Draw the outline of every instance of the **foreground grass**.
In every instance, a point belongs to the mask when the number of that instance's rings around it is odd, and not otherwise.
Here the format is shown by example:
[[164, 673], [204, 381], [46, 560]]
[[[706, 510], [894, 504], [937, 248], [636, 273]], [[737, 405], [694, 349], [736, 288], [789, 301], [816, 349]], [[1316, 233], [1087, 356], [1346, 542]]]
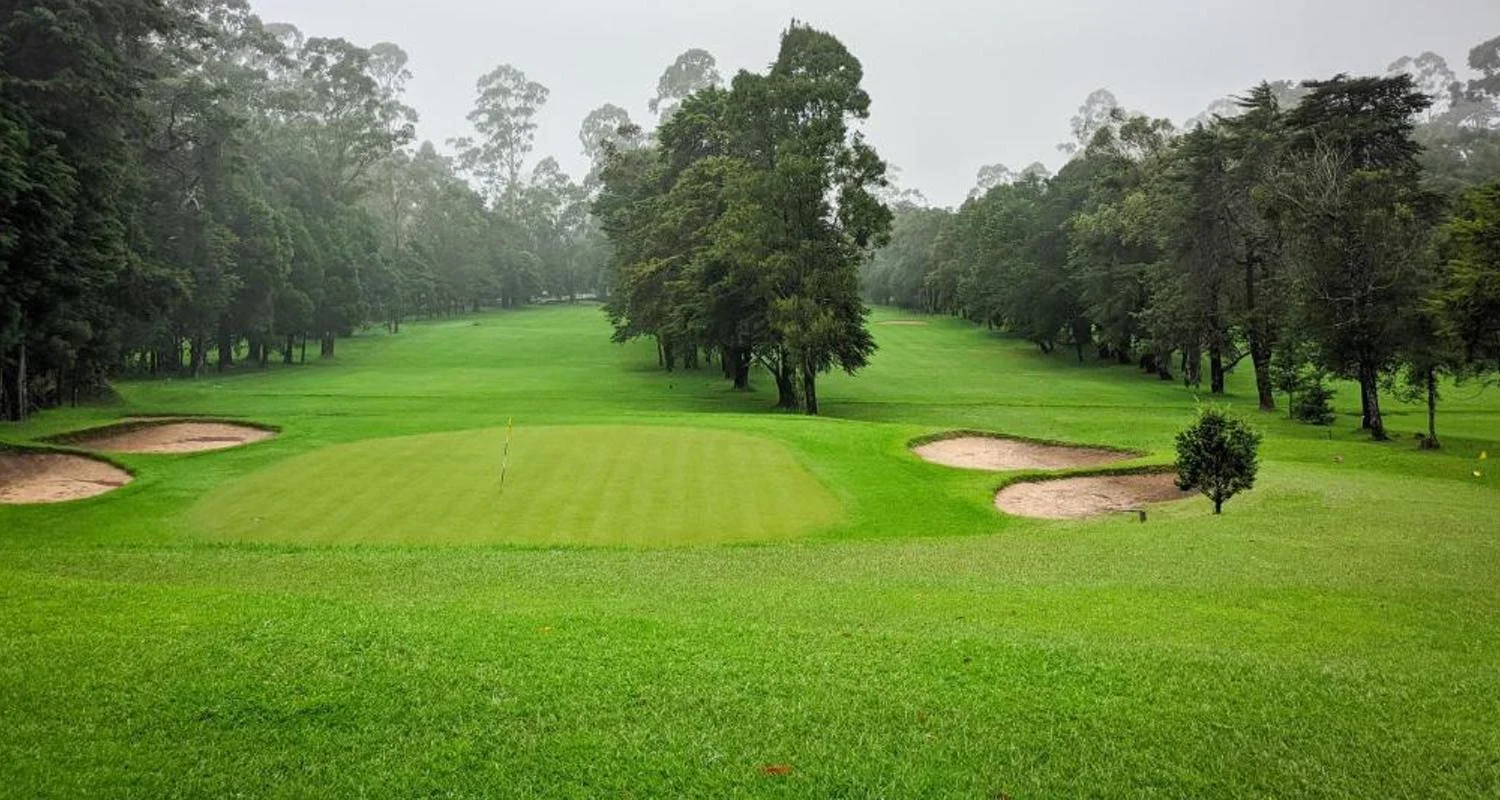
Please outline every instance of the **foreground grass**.
[[[0, 793], [13, 796], [164, 795], [1237, 797], [1492, 797], [1500, 790], [1500, 521], [1478, 452], [1500, 449], [1497, 398], [1459, 389], [1442, 417], [1449, 447], [1440, 454], [1362, 442], [1347, 417], [1331, 432], [1258, 417], [1268, 436], [1263, 484], [1213, 519], [1204, 500], [1169, 508], [1144, 526], [1123, 520], [1052, 524], [999, 517], [988, 506], [997, 477], [924, 465], [904, 452], [909, 437], [953, 427], [1138, 448], [1160, 463], [1195, 399], [1125, 369], [1068, 363], [946, 320], [923, 327], [876, 327], [883, 349], [867, 375], [828, 381], [828, 420], [762, 414], [767, 396], [728, 393], [709, 374], [656, 374], [649, 349], [608, 347], [596, 311], [559, 308], [414, 327], [408, 334], [350, 344], [335, 365], [123, 388], [129, 406], [54, 414], [3, 436], [24, 440], [136, 410], [247, 415], [286, 429], [278, 440], [222, 454], [126, 458], [141, 477], [124, 491], [70, 506], [0, 510]], [[405, 509], [414, 491], [448, 530], [525, 543], [552, 524], [541, 501], [523, 529], [430, 498], [465, 478], [430, 461], [449, 450], [492, 451], [494, 430], [512, 416], [527, 427], [578, 433], [704, 430], [767, 453], [772, 472], [807, 475], [768, 492], [822, 498], [827, 516], [764, 536], [805, 540], [750, 547], [551, 549], [323, 545], [416, 528], [375, 508]], [[724, 517], [724, 499], [683, 494], [677, 506], [652, 493], [631, 509], [633, 492], [590, 498], [637, 522], [611, 527], [617, 545], [658, 541], [641, 521], [655, 518], [678, 539], [742, 523]], [[275, 524], [267, 536], [236, 528], [258, 504]], [[409, 463], [411, 480], [386, 482], [370, 464]], [[403, 454], [401, 435], [435, 435], [442, 446]], [[1392, 427], [1409, 436], [1422, 422], [1398, 407]], [[793, 519], [766, 508], [767, 527]], [[247, 537], [282, 544], [212, 544]], [[1242, 378], [1230, 402], [1250, 400]]]

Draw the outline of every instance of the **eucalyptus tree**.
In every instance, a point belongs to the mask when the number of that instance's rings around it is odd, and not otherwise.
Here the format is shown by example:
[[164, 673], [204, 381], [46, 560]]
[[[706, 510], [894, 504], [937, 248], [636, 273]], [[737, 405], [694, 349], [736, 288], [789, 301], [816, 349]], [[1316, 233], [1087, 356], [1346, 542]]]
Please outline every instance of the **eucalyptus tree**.
[[1129, 116], [1113, 93], [1107, 89], [1101, 88], [1090, 93], [1068, 124], [1073, 140], [1058, 145], [1056, 149], [1070, 156], [1078, 155], [1086, 149], [1100, 130], [1122, 121]]
[[648, 102], [649, 110], [663, 121], [670, 117], [682, 102], [692, 95], [705, 89], [722, 85], [723, 80], [718, 70], [716, 58], [708, 51], [694, 47], [682, 53], [664, 71], [658, 80], [656, 94]]
[[551, 94], [545, 86], [532, 80], [518, 68], [505, 64], [481, 77], [476, 84], [477, 95], [474, 108], [467, 116], [477, 135], [456, 140], [452, 143], [458, 149], [460, 165], [481, 183], [493, 204], [511, 214], [519, 201], [526, 161], [533, 150], [537, 125], [536, 118]]
[[598, 168], [610, 150], [640, 146], [644, 133], [631, 119], [627, 110], [614, 104], [605, 104], [591, 111], [580, 124], [579, 140], [583, 153], [591, 165]]

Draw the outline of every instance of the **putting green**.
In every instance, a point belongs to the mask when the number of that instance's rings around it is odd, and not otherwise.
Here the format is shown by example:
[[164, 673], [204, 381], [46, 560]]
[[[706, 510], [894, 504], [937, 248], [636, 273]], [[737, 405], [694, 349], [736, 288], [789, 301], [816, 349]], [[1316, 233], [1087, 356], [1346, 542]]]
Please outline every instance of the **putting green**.
[[328, 447], [283, 461], [211, 492], [195, 505], [190, 515], [196, 529], [213, 540], [321, 544], [390, 543], [415, 544], [670, 545], [783, 539], [806, 534], [836, 523], [842, 512], [839, 501], [779, 442], [741, 433], [701, 429], [643, 426], [518, 427], [513, 435], [503, 493], [498, 484], [505, 429], [490, 429], [372, 440]]

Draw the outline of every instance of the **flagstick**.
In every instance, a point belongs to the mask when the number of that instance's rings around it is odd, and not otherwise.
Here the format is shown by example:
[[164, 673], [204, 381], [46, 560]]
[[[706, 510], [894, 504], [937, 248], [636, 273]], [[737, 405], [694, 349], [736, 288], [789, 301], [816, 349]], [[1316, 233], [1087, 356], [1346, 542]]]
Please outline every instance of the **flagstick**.
[[499, 492], [503, 493], [506, 474], [508, 467], [508, 453], [510, 448], [513, 428], [513, 418], [508, 420], [507, 429], [507, 433], [503, 452], [499, 486]]

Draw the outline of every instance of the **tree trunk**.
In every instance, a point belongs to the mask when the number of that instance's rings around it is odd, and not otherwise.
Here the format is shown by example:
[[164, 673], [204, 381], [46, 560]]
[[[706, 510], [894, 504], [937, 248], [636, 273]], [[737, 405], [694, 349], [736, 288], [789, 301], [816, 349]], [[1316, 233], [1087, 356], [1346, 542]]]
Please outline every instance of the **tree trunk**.
[[206, 337], [203, 333], [199, 332], [193, 335], [190, 344], [190, 370], [192, 378], [197, 378], [201, 376], [206, 363], [206, 350], [207, 344]]
[[1258, 309], [1259, 303], [1257, 276], [1260, 260], [1257, 256], [1245, 260], [1245, 286], [1248, 323], [1246, 335], [1254, 369], [1259, 405], [1259, 410], [1270, 412], [1276, 409], [1273, 384], [1270, 372], [1272, 348], [1266, 319]]
[[1437, 377], [1435, 369], [1429, 368], [1426, 373], [1426, 385], [1428, 420], [1428, 436], [1422, 443], [1422, 448], [1430, 450], [1440, 449], [1441, 445], [1436, 432], [1437, 388]]
[[797, 410], [798, 404], [795, 383], [795, 372], [784, 353], [779, 361], [775, 373], [775, 378], [778, 390], [778, 399], [777, 408], [784, 410]]
[[304, 364], [306, 363], [307, 342], [307, 337], [306, 333], [303, 333], [300, 341], [300, 354], [299, 363]]
[[664, 361], [664, 365], [667, 372], [674, 372], [676, 368], [676, 361], [677, 361], [674, 343], [669, 340], [662, 343], [662, 356]]
[[1271, 352], [1269, 346], [1252, 332], [1249, 344], [1254, 371], [1260, 411], [1272, 412], [1276, 410], [1274, 387], [1270, 372], [1271, 368]]
[[320, 338], [320, 357], [325, 358], [330, 358], [335, 356], [336, 344], [336, 335], [324, 333]]
[[1362, 427], [1370, 431], [1372, 438], [1377, 441], [1387, 441], [1388, 437], [1384, 428], [1382, 415], [1379, 404], [1378, 383], [1378, 375], [1373, 366], [1361, 364], [1358, 371], [1361, 390], [1363, 413]]
[[29, 414], [29, 405], [27, 367], [27, 348], [24, 337], [19, 345], [16, 373], [15, 392], [15, 410], [14, 420], [18, 422], [25, 422]]
[[1201, 386], [1201, 376], [1202, 366], [1201, 347], [1198, 343], [1194, 343], [1184, 349], [1183, 364], [1184, 384], [1188, 387], [1196, 387]]
[[816, 387], [816, 372], [805, 366], [802, 371], [803, 395], [805, 414], [812, 416], [818, 415], [819, 411]]
[[1225, 391], [1225, 372], [1221, 347], [1215, 342], [1210, 348], [1211, 395], [1223, 395]]
[[289, 332], [286, 336], [285, 347], [283, 353], [283, 364], [288, 365], [293, 364], [294, 358], [294, 353], [296, 341], [295, 334]]
[[748, 350], [736, 350], [733, 366], [734, 372], [734, 386], [736, 390], [746, 391], [750, 388], [751, 356]]
[[217, 365], [217, 370], [222, 373], [227, 369], [233, 367], [234, 353], [234, 345], [233, 338], [227, 332], [221, 331], [217, 338], [217, 348], [218, 352]]
[[1222, 511], [1223, 499], [1215, 497], [1214, 500], [1214, 515], [1221, 515]]

